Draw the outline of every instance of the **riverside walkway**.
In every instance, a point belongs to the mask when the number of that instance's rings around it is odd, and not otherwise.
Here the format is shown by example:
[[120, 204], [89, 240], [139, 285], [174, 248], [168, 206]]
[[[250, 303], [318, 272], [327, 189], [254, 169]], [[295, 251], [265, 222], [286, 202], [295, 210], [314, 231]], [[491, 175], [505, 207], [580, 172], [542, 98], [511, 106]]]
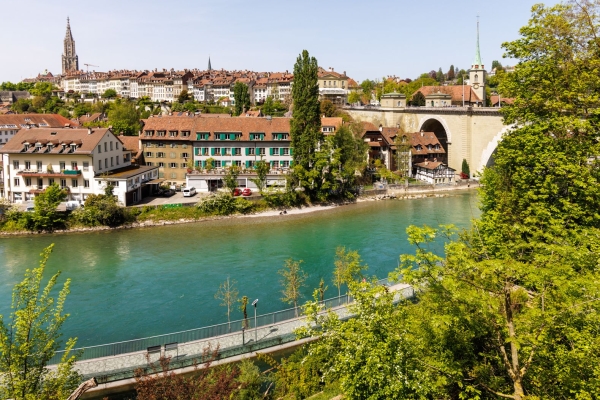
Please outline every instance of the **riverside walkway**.
[[[74, 350], [81, 354], [74, 367], [86, 380], [94, 376], [99, 384], [103, 384], [133, 378], [136, 370], [143, 369], [148, 373], [154, 372], [151, 365], [163, 357], [170, 357], [169, 370], [183, 369], [202, 363], [202, 357], [208, 348], [213, 351], [218, 348], [218, 360], [238, 356], [296, 341], [294, 330], [306, 324], [304, 315], [296, 316], [296, 310], [289, 309], [281, 311], [257, 316], [250, 315], [246, 321], [247, 328], [242, 329], [244, 321], [242, 320], [186, 331], [140, 339], [85, 348]], [[331, 309], [341, 319], [351, 318], [352, 314], [347, 305], [352, 303], [352, 298], [348, 295], [324, 300], [324, 313]], [[391, 292], [396, 292], [395, 301], [411, 297], [415, 294], [411, 286], [404, 284], [387, 285], [386, 281], [380, 281]], [[55, 365], [60, 359], [62, 352], [58, 352], [50, 362]]]

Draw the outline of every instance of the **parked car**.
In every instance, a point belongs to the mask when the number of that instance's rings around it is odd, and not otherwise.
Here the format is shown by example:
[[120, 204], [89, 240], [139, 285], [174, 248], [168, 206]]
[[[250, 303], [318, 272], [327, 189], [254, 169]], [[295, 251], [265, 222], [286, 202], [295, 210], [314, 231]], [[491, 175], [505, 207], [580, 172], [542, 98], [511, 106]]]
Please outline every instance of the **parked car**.
[[233, 192], [233, 196], [238, 196], [242, 195], [242, 189], [238, 188], [235, 188]]
[[184, 188], [183, 191], [183, 197], [191, 197], [195, 195], [196, 194], [196, 190], [195, 187], [191, 187], [189, 188]]
[[252, 194], [252, 190], [249, 188], [244, 188], [242, 191], [242, 196], [251, 196]]
[[175, 194], [175, 190], [171, 189], [168, 189], [163, 191], [159, 194], [163, 197], [170, 197], [174, 195]]

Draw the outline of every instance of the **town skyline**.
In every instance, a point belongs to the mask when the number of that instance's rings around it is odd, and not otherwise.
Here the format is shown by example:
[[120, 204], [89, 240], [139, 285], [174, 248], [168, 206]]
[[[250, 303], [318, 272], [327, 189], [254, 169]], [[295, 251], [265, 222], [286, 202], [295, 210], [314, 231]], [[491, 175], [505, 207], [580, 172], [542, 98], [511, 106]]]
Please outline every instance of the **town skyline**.
[[[368, 6], [354, 2], [346, 2], [343, 10], [327, 2], [322, 4], [310, 1], [303, 7], [297, 4], [287, 4], [274, 10], [269, 1], [263, 1], [250, 10], [243, 9], [243, 19], [236, 13], [229, 12], [224, 20], [219, 6], [208, 4], [189, 4], [182, 0], [167, 9], [152, 1], [142, 8], [138, 2], [118, 6], [119, 13], [106, 14], [118, 3], [110, 1], [101, 10], [82, 10], [75, 2], [61, 1], [58, 7], [35, 1], [6, 5], [9, 14], [44, 15], [45, 23], [39, 26], [28, 26], [18, 41], [5, 41], [2, 46], [9, 55], [25, 52], [29, 55], [0, 65], [0, 81], [18, 82], [47, 70], [58, 76], [61, 70], [62, 43], [68, 16], [77, 46], [80, 70], [86, 71], [85, 63], [96, 65], [89, 70], [105, 71], [122, 69], [151, 70], [156, 68], [205, 69], [210, 56], [214, 69], [268, 71], [291, 71], [297, 55], [305, 48], [316, 57], [323, 68], [333, 67], [337, 71], [345, 70], [349, 76], [358, 81], [390, 75], [413, 79], [422, 73], [439, 68], [446, 72], [450, 65], [468, 70], [475, 55], [477, 14], [480, 18], [481, 32], [480, 38], [483, 63], [489, 69], [494, 59], [510, 65], [512, 60], [502, 59], [501, 42], [517, 38], [519, 27], [527, 22], [533, 2], [506, 1], [501, 9], [469, 0], [463, 8], [436, 1], [430, 3], [432, 9], [422, 18], [407, 17], [420, 12], [415, 4], [398, 5], [386, 0]], [[390, 12], [359, 23], [357, 18], [387, 7]], [[16, 19], [8, 21], [8, 31], [19, 30]], [[315, 17], [311, 10], [322, 10], [323, 17]], [[394, 18], [395, 10], [402, 15], [401, 22]], [[281, 17], [282, 11], [296, 20]], [[412, 33], [424, 30], [416, 39]], [[358, 33], [351, 33], [353, 25]], [[264, 21], [253, 26], [253, 21]], [[144, 24], [152, 26], [149, 32]], [[190, 40], [176, 39], [187, 36]], [[416, 54], [410, 58], [405, 54]]]

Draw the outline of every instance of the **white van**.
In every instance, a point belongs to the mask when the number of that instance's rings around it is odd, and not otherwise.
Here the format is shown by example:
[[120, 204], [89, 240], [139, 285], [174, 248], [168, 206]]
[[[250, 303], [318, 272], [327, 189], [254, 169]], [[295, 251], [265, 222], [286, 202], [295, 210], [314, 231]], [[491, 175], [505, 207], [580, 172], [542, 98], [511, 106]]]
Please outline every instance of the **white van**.
[[190, 197], [195, 195], [196, 194], [196, 190], [195, 187], [191, 187], [189, 188], [184, 188], [183, 191], [183, 197]]

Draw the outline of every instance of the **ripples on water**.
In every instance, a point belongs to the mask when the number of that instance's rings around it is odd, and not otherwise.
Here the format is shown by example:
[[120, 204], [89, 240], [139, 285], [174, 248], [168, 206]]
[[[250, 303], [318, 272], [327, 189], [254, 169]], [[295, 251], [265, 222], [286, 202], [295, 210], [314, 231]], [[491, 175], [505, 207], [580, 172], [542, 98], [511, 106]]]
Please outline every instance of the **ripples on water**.
[[[194, 328], [226, 321], [225, 310], [213, 296], [219, 285], [229, 276], [237, 281], [240, 294], [259, 299], [259, 314], [289, 307], [280, 302], [279, 270], [287, 258], [304, 260], [303, 269], [310, 275], [303, 293], [306, 300], [323, 277], [328, 286], [327, 297], [337, 296], [337, 288], [330, 282], [336, 246], [342, 246], [359, 251], [365, 263], [369, 265], [368, 274], [384, 277], [397, 266], [399, 254], [413, 252], [406, 240], [406, 226], [454, 224], [460, 227], [468, 227], [472, 218], [478, 215], [476, 192], [470, 192], [435, 198], [365, 202], [307, 214], [252, 218], [234, 218], [198, 223], [117, 231], [9, 238], [0, 239], [0, 314], [9, 314], [12, 285], [21, 280], [25, 269], [38, 265], [40, 251], [51, 243], [56, 245], [48, 265], [47, 277], [58, 270], [62, 270], [62, 279], [71, 278], [72, 284], [65, 310], [71, 314], [63, 329], [65, 336], [77, 336], [80, 347]], [[241, 319], [241, 312], [235, 309], [231, 319]]]

